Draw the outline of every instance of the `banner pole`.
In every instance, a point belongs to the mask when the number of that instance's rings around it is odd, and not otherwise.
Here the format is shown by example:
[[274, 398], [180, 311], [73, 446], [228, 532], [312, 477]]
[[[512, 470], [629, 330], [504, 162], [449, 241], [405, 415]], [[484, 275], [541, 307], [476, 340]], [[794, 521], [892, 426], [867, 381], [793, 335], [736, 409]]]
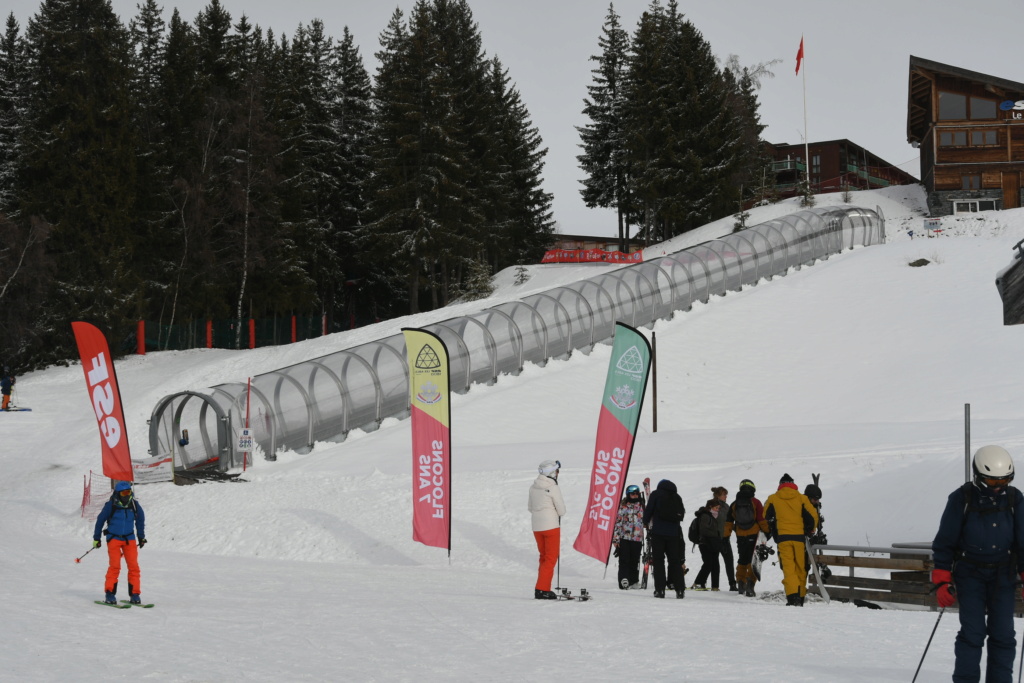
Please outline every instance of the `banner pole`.
[[657, 397], [657, 356], [656, 333], [652, 329], [651, 348], [652, 398], [653, 403], [652, 410], [652, 416], [653, 422], [652, 429], [653, 433], [657, 433], [658, 429], [657, 424], [658, 404]]

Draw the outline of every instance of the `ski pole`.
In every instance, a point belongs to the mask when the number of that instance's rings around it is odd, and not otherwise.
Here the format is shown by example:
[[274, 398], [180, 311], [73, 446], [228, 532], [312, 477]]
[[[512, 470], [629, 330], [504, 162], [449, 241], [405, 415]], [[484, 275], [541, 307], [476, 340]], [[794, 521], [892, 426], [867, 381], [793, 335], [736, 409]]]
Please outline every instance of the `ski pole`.
[[927, 643], [923, 654], [911, 683], [915, 683], [921, 667], [936, 631], [939, 623], [944, 613], [946, 608], [942, 608], [939, 613], [939, 614]]
[[75, 558], [75, 563], [80, 563], [82, 558], [83, 558], [91, 552], [96, 547], [90, 547], [83, 555], [78, 557], [79, 558]]

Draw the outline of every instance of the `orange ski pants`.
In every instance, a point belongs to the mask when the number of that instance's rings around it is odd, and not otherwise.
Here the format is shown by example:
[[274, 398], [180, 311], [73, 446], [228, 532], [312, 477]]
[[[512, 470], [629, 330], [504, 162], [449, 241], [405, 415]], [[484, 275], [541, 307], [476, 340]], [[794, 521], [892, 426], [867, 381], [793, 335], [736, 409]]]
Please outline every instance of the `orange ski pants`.
[[0, 409], [5, 410], [7, 409], [10, 403], [11, 397], [9, 394], [4, 394], [2, 397], [2, 406], [0, 406]]
[[141, 592], [141, 574], [138, 562], [138, 546], [135, 540], [126, 541], [117, 539], [110, 539], [107, 544], [109, 563], [105, 581], [105, 592], [116, 592], [117, 583], [120, 572], [121, 558], [123, 554], [128, 569], [129, 594], [137, 594]]
[[538, 577], [535, 590], [550, 591], [553, 576], [560, 550], [560, 527], [544, 531], [535, 531], [534, 534], [539, 552], [539, 562]]

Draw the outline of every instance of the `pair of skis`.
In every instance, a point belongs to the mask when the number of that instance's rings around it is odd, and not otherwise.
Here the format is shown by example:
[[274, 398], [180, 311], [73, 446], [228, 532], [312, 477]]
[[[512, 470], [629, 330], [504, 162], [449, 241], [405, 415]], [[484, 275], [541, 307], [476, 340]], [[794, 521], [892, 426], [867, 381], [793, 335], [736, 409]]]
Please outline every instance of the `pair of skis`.
[[127, 609], [133, 606], [144, 608], [151, 608], [156, 605], [153, 603], [144, 604], [138, 603], [131, 603], [130, 600], [122, 600], [116, 603], [109, 603], [105, 601], [95, 600], [95, 604], [102, 605], [119, 609]]

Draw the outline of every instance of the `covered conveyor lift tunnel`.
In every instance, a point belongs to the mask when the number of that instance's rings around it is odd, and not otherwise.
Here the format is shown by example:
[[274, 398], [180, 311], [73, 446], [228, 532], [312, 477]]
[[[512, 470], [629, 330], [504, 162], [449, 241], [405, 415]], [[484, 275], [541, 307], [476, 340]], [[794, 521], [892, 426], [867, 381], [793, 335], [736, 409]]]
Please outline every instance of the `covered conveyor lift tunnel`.
[[[814, 208], [779, 218], [692, 247], [478, 311], [424, 326], [442, 338], [450, 352], [452, 390], [464, 394], [473, 383], [491, 384], [502, 374], [518, 374], [527, 362], [543, 365], [551, 358], [566, 358], [575, 350], [586, 352], [612, 337], [616, 320], [640, 328], [690, 309], [693, 303], [769, 279], [854, 247], [876, 245], [885, 241], [885, 222], [881, 209], [846, 206]], [[408, 416], [408, 375], [403, 334], [397, 334], [252, 377], [249, 424], [258, 451], [271, 460], [279, 450], [309, 451], [316, 441], [342, 441], [352, 429], [375, 430], [385, 418]], [[183, 391], [162, 398], [154, 408], [150, 421], [150, 454], [174, 453], [178, 470], [214, 465], [222, 471], [242, 466], [242, 453], [237, 451], [238, 436], [246, 421], [248, 384], [231, 382], [199, 391]]]

